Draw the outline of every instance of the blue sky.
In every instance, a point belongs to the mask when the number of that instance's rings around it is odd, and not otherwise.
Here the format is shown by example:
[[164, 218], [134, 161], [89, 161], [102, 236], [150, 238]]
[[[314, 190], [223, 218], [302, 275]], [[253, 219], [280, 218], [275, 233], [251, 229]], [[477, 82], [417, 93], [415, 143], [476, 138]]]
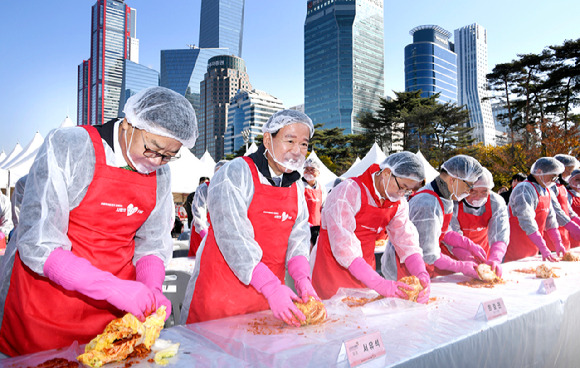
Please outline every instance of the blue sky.
[[[76, 122], [77, 65], [90, 56], [90, 12], [95, 0], [23, 1], [0, 0], [0, 150], [10, 153], [18, 141], [24, 147], [38, 130], [44, 136], [68, 115]], [[403, 48], [413, 41], [408, 30], [422, 24], [436, 24], [450, 31], [472, 23], [482, 24], [488, 31], [488, 61], [490, 71], [496, 63], [509, 62], [521, 53], [539, 53], [545, 46], [562, 43], [566, 39], [580, 38], [578, 19], [580, 12], [580, 0], [496, 0], [478, 1], [442, 0], [438, 1], [424, 0], [405, 1], [397, 0], [385, 0], [385, 87], [387, 92], [404, 90], [403, 65]], [[303, 28], [306, 12], [306, 0], [246, 0], [243, 54], [252, 86], [282, 99], [287, 107], [303, 103]], [[186, 48], [186, 44], [197, 44], [199, 36], [199, 15], [201, 0], [125, 0], [128, 5], [137, 9], [137, 36], [140, 41], [140, 63], [159, 71], [160, 50]]]

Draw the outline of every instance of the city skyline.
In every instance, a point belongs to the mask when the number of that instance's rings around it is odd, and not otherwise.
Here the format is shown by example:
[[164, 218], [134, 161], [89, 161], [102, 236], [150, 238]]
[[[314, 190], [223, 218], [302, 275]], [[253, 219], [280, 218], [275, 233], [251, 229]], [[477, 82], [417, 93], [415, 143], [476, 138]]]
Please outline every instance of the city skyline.
[[[0, 146], [8, 155], [17, 141], [24, 147], [38, 130], [44, 137], [52, 129], [58, 127], [67, 114], [76, 123], [77, 65], [90, 53], [90, 9], [94, 1], [63, 0], [58, 12], [54, 12], [54, 4], [49, 2], [19, 3], [3, 1], [0, 5], [0, 82], [3, 87], [0, 93], [1, 128]], [[509, 62], [520, 53], [540, 53], [544, 47], [580, 37], [574, 18], [580, 8], [580, 4], [573, 1], [561, 1], [549, 5], [543, 2], [503, 2], [495, 1], [467, 5], [454, 0], [441, 5], [419, 0], [411, 10], [399, 2], [385, 1], [385, 93], [392, 96], [392, 90], [404, 91], [404, 46], [412, 42], [407, 31], [421, 24], [436, 24], [451, 31], [472, 23], [481, 24], [488, 31], [488, 61], [490, 70], [498, 63]], [[306, 1], [259, 2], [255, 0], [246, 0], [243, 55], [253, 87], [280, 98], [288, 107], [304, 103], [303, 29], [306, 13]], [[160, 50], [185, 48], [189, 44], [195, 44], [199, 37], [199, 16], [201, 1], [165, 6], [151, 0], [130, 0], [125, 3], [138, 11], [137, 36], [140, 40], [140, 63], [160, 72]], [[533, 11], [521, 17], [523, 7], [533, 7]], [[282, 75], [274, 75], [275, 70], [285, 70]], [[23, 19], [14, 14], [27, 14]]]

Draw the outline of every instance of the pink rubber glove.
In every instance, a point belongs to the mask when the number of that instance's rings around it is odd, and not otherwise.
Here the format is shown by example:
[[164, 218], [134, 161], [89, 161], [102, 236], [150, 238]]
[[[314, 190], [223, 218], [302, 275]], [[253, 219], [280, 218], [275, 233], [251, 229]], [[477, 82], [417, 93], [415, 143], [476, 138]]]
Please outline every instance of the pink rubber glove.
[[368, 287], [376, 291], [380, 294], [386, 297], [397, 297], [403, 299], [408, 299], [408, 295], [402, 290], [400, 288], [409, 290], [413, 290], [411, 286], [404, 283], [384, 279], [361, 257], [357, 257], [351, 264], [348, 269], [350, 273]]
[[253, 270], [252, 277], [250, 284], [266, 297], [270, 307], [275, 317], [282, 320], [289, 325], [300, 326], [300, 321], [304, 321], [306, 318], [303, 314], [292, 301], [301, 301], [291, 289], [284, 285], [264, 263], [259, 262]]
[[563, 256], [566, 251], [566, 250], [563, 244], [560, 233], [558, 229], [559, 228], [554, 228], [550, 229], [545, 231], [545, 232], [555, 246], [556, 255], [561, 257], [562, 256]]
[[580, 216], [576, 216], [571, 219], [574, 223], [575, 223], [580, 226]]
[[0, 232], [0, 241], [5, 239], [6, 237], [6, 236], [1, 230]]
[[458, 260], [463, 261], [470, 261], [476, 263], [478, 263], [476, 259], [470, 251], [466, 249], [457, 247], [453, 247], [452, 252], [453, 254]]
[[204, 230], [201, 230], [199, 234], [201, 238], [201, 239], [205, 238], [206, 234], [207, 236], [208, 230], [206, 229], [202, 229]]
[[569, 233], [572, 239], [576, 240], [580, 240], [580, 226], [575, 222], [573, 221], [569, 221], [564, 227]]
[[152, 290], [155, 296], [156, 304], [156, 310], [163, 305], [166, 306], [166, 315], [165, 320], [167, 320], [171, 314], [172, 308], [172, 304], [162, 292], [162, 285], [165, 279], [165, 267], [163, 261], [158, 257], [154, 255], [149, 255], [143, 257], [136, 262], [136, 280], [141, 282]]
[[156, 305], [155, 294], [147, 286], [140, 282], [120, 279], [110, 273], [96, 268], [87, 260], [61, 248], [58, 248], [51, 252], [44, 265], [43, 270], [46, 277], [68, 290], [75, 291], [96, 300], [105, 300], [120, 310], [131, 313], [140, 320], [144, 321], [146, 316], [154, 312]]
[[434, 262], [434, 266], [442, 270], [447, 270], [455, 272], [460, 272], [467, 276], [477, 279], [479, 279], [476, 269], [478, 264], [468, 261], [458, 261], [454, 260], [447, 255], [441, 254], [439, 259]]
[[[482, 247], [475, 243], [470, 239], [454, 231], [449, 231], [445, 233], [443, 240], [446, 243], [455, 248], [460, 248], [468, 250], [479, 262], [484, 262], [486, 259], [486, 252]], [[456, 250], [453, 250], [454, 255]]]
[[492, 270], [495, 272], [498, 277], [502, 277], [502, 270], [500, 264], [502, 263], [505, 253], [507, 249], [507, 243], [500, 241], [498, 241], [491, 245], [489, 254], [488, 259], [486, 263], [491, 266]]
[[290, 275], [294, 281], [296, 290], [298, 294], [302, 299], [303, 302], [308, 302], [310, 296], [311, 296], [320, 301], [320, 299], [317, 294], [312, 285], [310, 275], [310, 266], [308, 261], [305, 256], [295, 256], [289, 260], [288, 265], [288, 271]]
[[404, 263], [407, 269], [410, 273], [418, 278], [420, 282], [424, 289], [418, 294], [417, 301], [419, 303], [425, 304], [429, 301], [430, 289], [430, 277], [426, 269], [425, 264], [422, 257], [420, 253], [415, 253], [406, 258]]
[[544, 261], [548, 260], [549, 261], [553, 262], [557, 262], [557, 259], [553, 257], [544, 240], [539, 231], [537, 231], [533, 233], [528, 235], [529, 238], [538, 248], [541, 254]]

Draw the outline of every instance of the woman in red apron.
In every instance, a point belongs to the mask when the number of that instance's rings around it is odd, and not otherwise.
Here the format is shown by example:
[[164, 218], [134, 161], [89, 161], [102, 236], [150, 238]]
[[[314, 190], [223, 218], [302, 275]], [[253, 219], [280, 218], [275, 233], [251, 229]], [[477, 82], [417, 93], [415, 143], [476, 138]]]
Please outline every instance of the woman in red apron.
[[12, 356], [67, 346], [76, 341], [86, 343], [99, 334], [110, 321], [129, 312], [142, 319], [164, 304], [170, 313], [171, 304], [160, 291], [165, 276], [164, 261], [170, 260], [172, 249], [170, 234], [173, 210], [168, 168], [161, 165], [173, 159], [182, 145], [193, 146], [197, 132], [195, 114], [188, 101], [179, 94], [161, 87], [152, 87], [130, 98], [125, 107], [126, 119], [113, 121], [98, 127], [88, 126], [55, 130], [47, 137], [28, 175], [16, 242], [12, 271], [2, 283], [3, 306], [0, 333], [0, 352]]
[[[505, 201], [498, 193], [491, 192], [494, 185], [492, 174], [484, 167], [483, 173], [475, 183], [468, 197], [454, 205], [454, 216], [451, 222], [451, 228], [481, 246], [486, 253], [486, 263], [490, 265], [496, 274], [501, 277], [501, 265], [509, 240], [509, 218]], [[454, 255], [463, 260], [474, 259], [473, 255], [460, 248], [453, 248]]]
[[[283, 110], [274, 114], [263, 127], [264, 142], [255, 153], [232, 161], [218, 172], [212, 179], [208, 197], [208, 208], [211, 214], [211, 223], [206, 240], [198, 252], [196, 266], [185, 298], [182, 322], [193, 323], [260, 311], [270, 308], [275, 317], [296, 326], [305, 318], [293, 303], [301, 298], [304, 302], [311, 296], [318, 298], [311, 284], [308, 259], [310, 232], [308, 224], [308, 212], [298, 170], [302, 168], [310, 139], [314, 130], [311, 120], [305, 114], [292, 110]], [[294, 281], [297, 295], [284, 284], [286, 268]]]
[[373, 164], [362, 175], [343, 182], [330, 193], [322, 213], [322, 227], [316, 249], [316, 258], [313, 270], [313, 285], [322, 298], [326, 299], [335, 295], [339, 288], [372, 288], [380, 294], [387, 297], [407, 298], [407, 294], [400, 289], [406, 289], [403, 283], [385, 279], [376, 272], [375, 255], [375, 241], [382, 237], [386, 229], [390, 240], [413, 275], [419, 278], [425, 289], [419, 296], [420, 302], [427, 302], [429, 295], [430, 280], [421, 256], [416, 230], [408, 218], [408, 205], [404, 196], [417, 188], [424, 179], [424, 167], [418, 157], [408, 151], [391, 155], [379, 165]]
[[304, 168], [303, 180], [305, 188], [305, 198], [307, 203], [309, 214], [309, 222], [311, 234], [311, 248], [315, 245], [320, 231], [321, 219], [321, 211], [327, 196], [326, 190], [317, 180], [320, 174], [321, 163], [318, 161], [310, 158], [305, 161]]
[[[572, 221], [573, 221], [580, 226], [580, 170], [576, 169], [571, 174], [569, 178], [569, 185], [568, 189], [569, 197], [569, 203], [572, 209], [578, 216], [572, 217]], [[571, 248], [574, 248], [580, 246], [580, 240], [571, 239]]]
[[508, 262], [536, 255], [540, 251], [544, 260], [556, 261], [548, 248], [544, 239], [544, 234], [550, 237], [555, 244], [561, 244], [560, 234], [557, 230], [557, 224], [550, 197], [549, 188], [563, 171], [564, 167], [558, 160], [548, 157], [542, 157], [535, 162], [531, 169], [531, 174], [526, 181], [517, 185], [510, 196], [509, 210], [510, 232], [510, 241], [503, 261]]
[[[485, 252], [480, 247], [459, 234], [449, 230], [449, 225], [453, 212], [453, 201], [460, 201], [468, 195], [474, 183], [482, 173], [482, 167], [473, 157], [462, 155], [457, 155], [443, 163], [441, 173], [431, 182], [417, 192], [409, 201], [409, 217], [417, 229], [419, 234], [420, 245], [423, 251], [423, 258], [427, 265], [427, 269], [432, 277], [458, 272], [477, 279], [476, 263], [469, 261], [461, 261], [456, 258], [444, 243], [454, 247], [465, 249], [479, 259], [485, 260]], [[403, 272], [402, 267], [397, 263], [399, 272]]]

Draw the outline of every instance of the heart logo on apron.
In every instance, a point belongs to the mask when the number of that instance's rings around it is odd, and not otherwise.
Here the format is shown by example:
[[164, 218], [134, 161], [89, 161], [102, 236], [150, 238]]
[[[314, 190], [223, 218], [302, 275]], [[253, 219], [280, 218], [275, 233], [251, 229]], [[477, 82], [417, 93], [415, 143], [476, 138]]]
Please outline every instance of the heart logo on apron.
[[140, 209], [132, 204], [129, 204], [127, 207], [127, 216], [130, 216], [135, 213]]

